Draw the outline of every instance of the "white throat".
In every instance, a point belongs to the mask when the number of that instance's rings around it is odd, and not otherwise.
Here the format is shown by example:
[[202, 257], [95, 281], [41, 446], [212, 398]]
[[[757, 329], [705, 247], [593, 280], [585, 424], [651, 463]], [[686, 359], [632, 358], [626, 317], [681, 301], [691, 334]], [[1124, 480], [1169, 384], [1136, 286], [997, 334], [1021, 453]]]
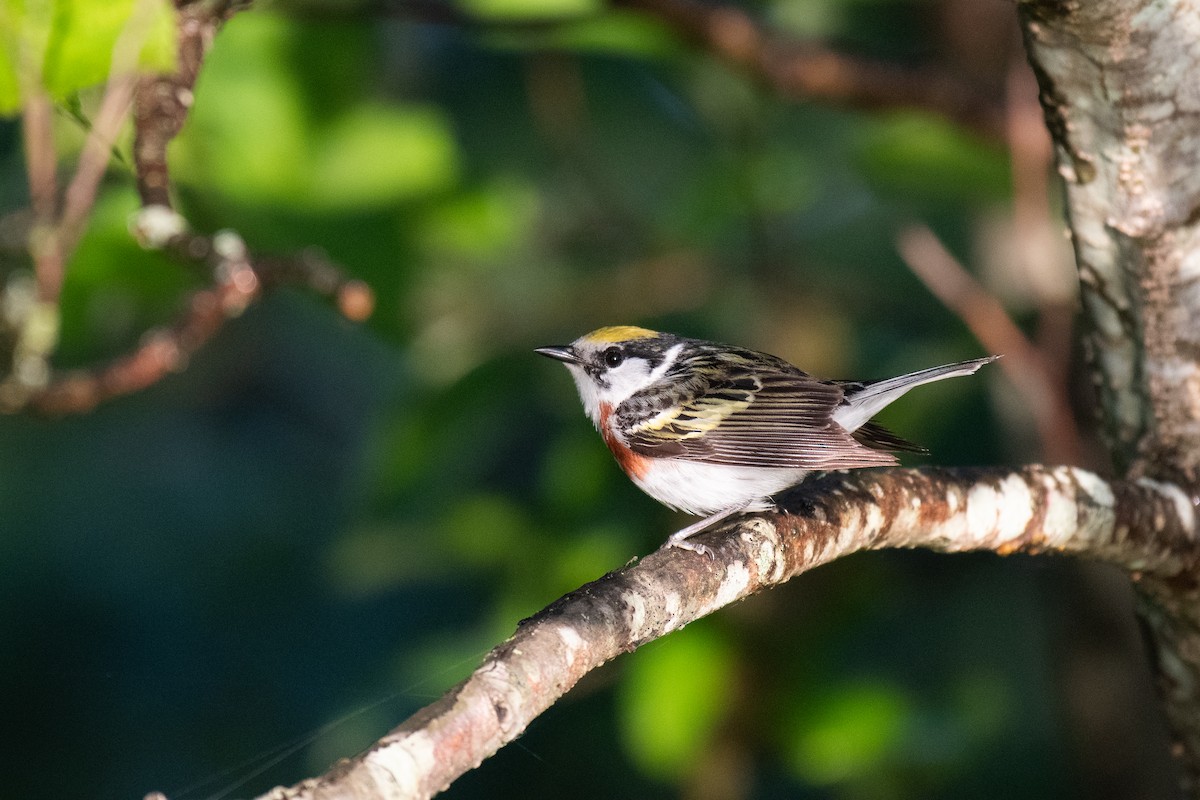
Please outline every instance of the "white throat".
[[614, 408], [634, 394], [659, 381], [675, 363], [684, 345], [680, 343], [673, 346], [665, 353], [660, 363], [652, 369], [646, 359], [635, 357], [629, 358], [617, 367], [607, 370], [602, 377], [605, 386], [593, 380], [580, 365], [566, 364], [572, 375], [586, 413], [598, 428], [601, 423], [601, 411], [603, 406]]

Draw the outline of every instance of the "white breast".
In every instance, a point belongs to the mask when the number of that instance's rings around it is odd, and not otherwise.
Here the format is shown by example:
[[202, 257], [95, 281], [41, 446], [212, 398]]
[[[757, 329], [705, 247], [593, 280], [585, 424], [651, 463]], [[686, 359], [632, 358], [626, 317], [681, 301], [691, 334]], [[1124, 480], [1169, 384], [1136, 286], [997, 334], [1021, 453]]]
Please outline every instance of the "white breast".
[[753, 504], [746, 510], [757, 511], [772, 508], [768, 497], [800, 482], [808, 472], [804, 469], [790, 468], [760, 468], [713, 464], [667, 459], [655, 459], [642, 476], [631, 476], [636, 484], [650, 496], [670, 507], [693, 515], [706, 516], [748, 502]]

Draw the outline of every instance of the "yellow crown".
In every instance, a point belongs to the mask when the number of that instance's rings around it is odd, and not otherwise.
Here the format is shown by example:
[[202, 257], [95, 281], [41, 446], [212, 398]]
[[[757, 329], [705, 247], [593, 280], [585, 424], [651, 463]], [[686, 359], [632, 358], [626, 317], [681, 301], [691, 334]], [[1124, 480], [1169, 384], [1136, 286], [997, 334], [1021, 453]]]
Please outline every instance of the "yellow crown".
[[661, 335], [659, 332], [635, 326], [608, 326], [596, 330], [583, 336], [583, 340], [594, 343], [613, 343], [639, 339], [655, 338]]

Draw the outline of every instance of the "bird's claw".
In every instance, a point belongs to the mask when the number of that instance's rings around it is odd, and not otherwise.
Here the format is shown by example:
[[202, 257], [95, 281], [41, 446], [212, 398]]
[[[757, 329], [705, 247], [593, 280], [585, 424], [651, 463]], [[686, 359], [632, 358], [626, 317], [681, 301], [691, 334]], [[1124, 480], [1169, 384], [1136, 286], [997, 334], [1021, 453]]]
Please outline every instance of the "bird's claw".
[[715, 560], [715, 554], [712, 548], [700, 543], [683, 538], [676, 539], [672, 537], [667, 540], [667, 546], [692, 551], [708, 557], [711, 560]]

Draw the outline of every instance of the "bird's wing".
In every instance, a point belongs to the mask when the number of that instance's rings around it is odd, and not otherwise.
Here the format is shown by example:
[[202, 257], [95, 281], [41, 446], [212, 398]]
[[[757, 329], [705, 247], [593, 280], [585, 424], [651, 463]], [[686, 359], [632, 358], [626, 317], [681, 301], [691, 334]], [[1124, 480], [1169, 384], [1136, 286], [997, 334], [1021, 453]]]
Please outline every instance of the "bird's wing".
[[738, 466], [824, 470], [896, 464], [894, 455], [865, 446], [833, 420], [833, 413], [843, 402], [843, 389], [835, 383], [821, 381], [797, 370], [762, 370], [760, 365], [755, 371], [724, 373], [726, 377], [716, 380], [682, 376], [656, 389], [652, 397], [633, 397], [618, 409], [618, 425], [635, 454]]

